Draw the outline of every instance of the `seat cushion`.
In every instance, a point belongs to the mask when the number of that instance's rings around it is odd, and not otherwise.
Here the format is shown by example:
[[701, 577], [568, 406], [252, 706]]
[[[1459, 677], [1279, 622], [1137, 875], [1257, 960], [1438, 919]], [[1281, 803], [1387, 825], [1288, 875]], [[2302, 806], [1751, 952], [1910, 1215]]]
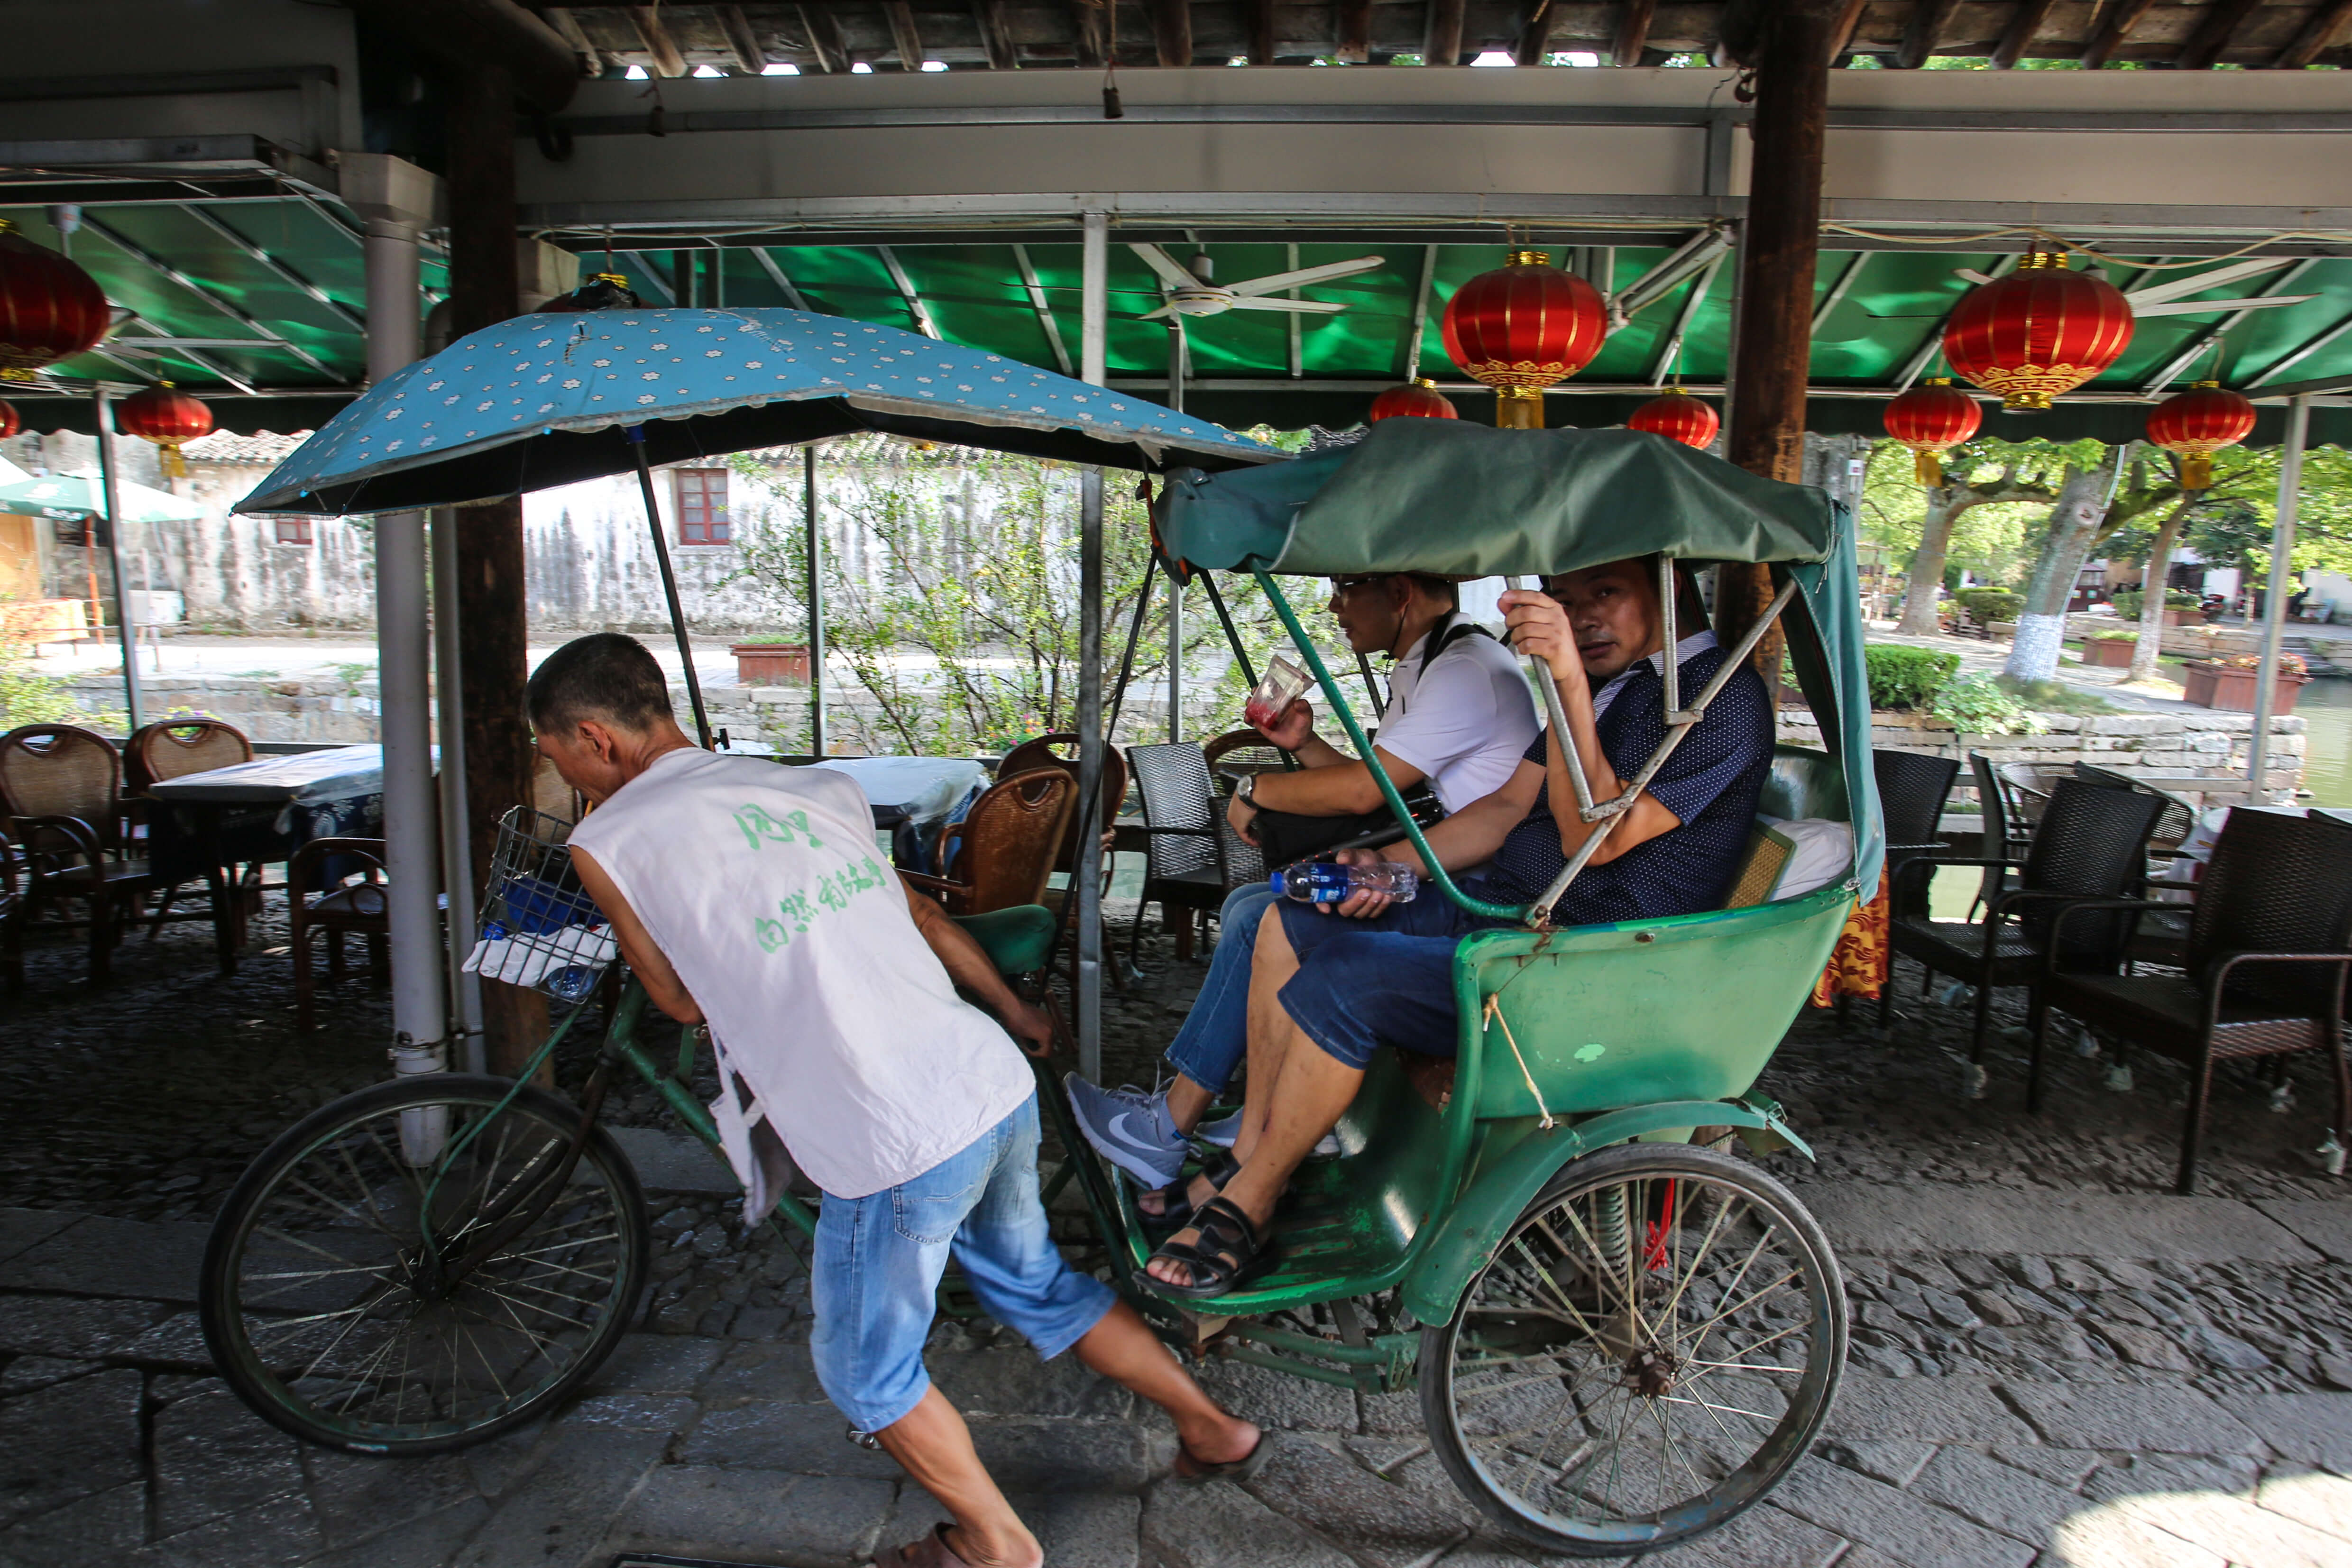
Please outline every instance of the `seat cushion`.
[[1012, 976], [1032, 974], [1045, 967], [1061, 925], [1054, 912], [1034, 904], [1015, 906], [975, 915], [955, 917], [955, 922], [979, 943], [1001, 975]]
[[[2177, 1058], [2193, 1057], [2205, 1024], [2207, 1003], [2204, 992], [2186, 977], [2061, 975], [2054, 977], [2044, 997], [2048, 1004], [2096, 1027], [2110, 1030], [2132, 1042]], [[2271, 1008], [2231, 1000], [2224, 1003], [2212, 1044], [2217, 1059], [2309, 1050], [2325, 1043], [2323, 1030], [2307, 1018], [2282, 1017]]]

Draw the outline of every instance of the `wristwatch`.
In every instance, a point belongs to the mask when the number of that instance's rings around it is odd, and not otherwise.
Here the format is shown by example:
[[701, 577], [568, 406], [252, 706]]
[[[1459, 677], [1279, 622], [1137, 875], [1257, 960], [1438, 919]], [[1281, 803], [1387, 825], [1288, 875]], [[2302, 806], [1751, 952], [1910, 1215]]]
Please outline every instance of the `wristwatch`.
[[1255, 791], [1258, 775], [1252, 773], [1244, 777], [1237, 787], [1235, 792], [1235, 798], [1255, 810]]

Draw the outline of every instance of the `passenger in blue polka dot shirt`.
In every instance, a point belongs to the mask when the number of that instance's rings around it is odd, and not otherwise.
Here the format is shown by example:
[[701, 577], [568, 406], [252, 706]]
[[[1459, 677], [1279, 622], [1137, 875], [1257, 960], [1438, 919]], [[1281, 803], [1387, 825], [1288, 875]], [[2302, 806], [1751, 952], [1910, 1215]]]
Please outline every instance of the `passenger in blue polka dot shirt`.
[[[1248, 1087], [1232, 1167], [1213, 1165], [1185, 1197], [1199, 1223], [1172, 1236], [1148, 1266], [1160, 1289], [1183, 1297], [1222, 1295], [1261, 1249], [1268, 1219], [1293, 1171], [1350, 1104], [1373, 1051], [1383, 1043], [1450, 1057], [1457, 1046], [1451, 957], [1463, 935], [1510, 923], [1468, 915], [1433, 888], [1406, 904], [1360, 893], [1335, 910], [1277, 901], [1255, 934]], [[1752, 668], [1736, 672], [1554, 907], [1559, 925], [1664, 917], [1720, 907], [1733, 883], [1772, 758], [1772, 703]], [[1593, 796], [1605, 801], [1623, 793], [1664, 737], [1664, 628], [1655, 558], [1638, 558], [1554, 577], [1545, 591], [1503, 595], [1514, 648], [1548, 664]], [[1554, 735], [1539, 736], [1503, 789], [1446, 818], [1426, 838], [1447, 869], [1486, 868], [1462, 883], [1465, 893], [1491, 903], [1522, 905], [1538, 898], [1598, 827], [1581, 821]], [[1727, 657], [1704, 630], [1675, 647], [1681, 701], [1693, 702]], [[1402, 844], [1384, 852], [1351, 852], [1341, 858], [1398, 861], [1423, 873], [1414, 851]]]

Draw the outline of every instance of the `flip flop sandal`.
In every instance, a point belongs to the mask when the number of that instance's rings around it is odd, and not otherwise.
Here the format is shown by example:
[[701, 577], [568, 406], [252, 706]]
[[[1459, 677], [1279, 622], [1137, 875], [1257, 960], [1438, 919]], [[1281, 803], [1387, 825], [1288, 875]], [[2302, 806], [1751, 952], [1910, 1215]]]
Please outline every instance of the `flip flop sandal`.
[[889, 1554], [875, 1559], [873, 1568], [971, 1568], [947, 1543], [946, 1536], [950, 1525], [943, 1521], [936, 1527], [933, 1533], [895, 1549]]
[[[1192, 1222], [1196, 1209], [1189, 1196], [1192, 1178], [1181, 1175], [1167, 1186], [1153, 1190], [1161, 1197], [1163, 1207], [1156, 1213], [1142, 1210], [1139, 1203], [1138, 1212], [1146, 1228], [1164, 1233], [1181, 1229]], [[1206, 1178], [1219, 1194], [1240, 1167], [1240, 1161], [1228, 1150], [1220, 1150], [1204, 1160], [1197, 1175]]]
[[1191, 1271], [1191, 1281], [1181, 1285], [1144, 1273], [1143, 1287], [1160, 1294], [1188, 1300], [1206, 1300], [1223, 1296], [1266, 1269], [1275, 1260], [1276, 1249], [1259, 1238], [1247, 1215], [1223, 1195], [1200, 1207], [1192, 1221], [1200, 1235], [1195, 1243], [1162, 1242], [1152, 1256], [1181, 1263]]
[[1240, 1483], [1254, 1479], [1271, 1457], [1270, 1433], [1261, 1430], [1258, 1441], [1248, 1454], [1234, 1461], [1216, 1462], [1202, 1460], [1181, 1444], [1174, 1472], [1178, 1479], [1193, 1483], [1220, 1478]]

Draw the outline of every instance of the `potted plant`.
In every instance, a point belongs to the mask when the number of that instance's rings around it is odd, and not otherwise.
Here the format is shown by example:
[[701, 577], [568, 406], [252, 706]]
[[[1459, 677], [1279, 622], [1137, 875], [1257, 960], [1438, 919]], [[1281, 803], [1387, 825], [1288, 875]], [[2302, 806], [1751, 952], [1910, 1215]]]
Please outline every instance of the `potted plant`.
[[792, 642], [781, 637], [754, 637], [732, 644], [730, 649], [737, 661], [739, 683], [748, 685], [806, 683], [811, 675], [809, 647], [805, 642]]
[[[2226, 658], [2189, 661], [2184, 667], [2185, 700], [2190, 704], [2221, 711], [2252, 712], [2255, 709], [2260, 664], [2260, 655], [2248, 654]], [[2310, 680], [2304, 660], [2292, 653], [2281, 653], [2274, 681], [2273, 710], [2274, 715], [2292, 714], [2300, 687]]]
[[2110, 631], [2092, 632], [2084, 643], [2083, 664], [2094, 667], [2129, 668], [2138, 638], [2137, 632]]

